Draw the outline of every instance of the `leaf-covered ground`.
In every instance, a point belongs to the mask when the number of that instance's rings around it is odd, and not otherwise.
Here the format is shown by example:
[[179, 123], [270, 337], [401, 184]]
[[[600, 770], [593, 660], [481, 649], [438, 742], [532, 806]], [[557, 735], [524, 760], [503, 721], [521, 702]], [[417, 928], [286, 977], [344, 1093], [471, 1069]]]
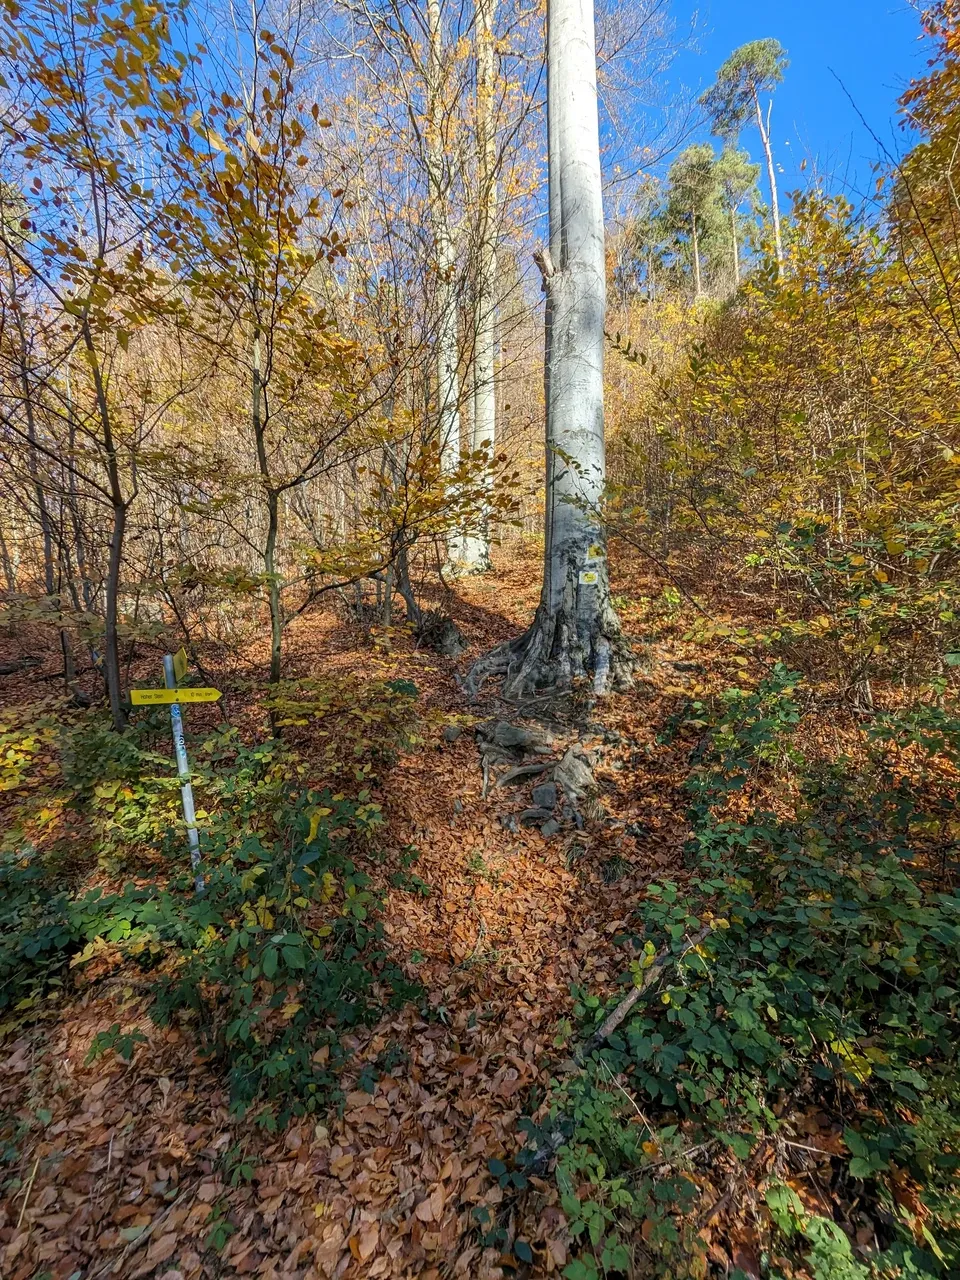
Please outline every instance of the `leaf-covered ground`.
[[[635, 690], [567, 723], [559, 744], [578, 741], [591, 753], [601, 793], [583, 828], [545, 840], [536, 829], [514, 831], [502, 821], [529, 804], [512, 788], [494, 788], [486, 799], [471, 719], [509, 715], [491, 690], [468, 706], [455, 679], [472, 657], [521, 628], [536, 603], [537, 565], [513, 559], [492, 576], [460, 582], [451, 609], [471, 648], [456, 663], [416, 647], [403, 636], [378, 647], [331, 609], [302, 620], [287, 637], [289, 673], [376, 671], [416, 682], [427, 727], [423, 742], [380, 775], [375, 795], [388, 821], [381, 835], [386, 934], [394, 955], [424, 986], [426, 998], [357, 1039], [342, 1114], [297, 1122], [273, 1136], [231, 1116], [222, 1078], [183, 1032], [152, 1027], [135, 977], [125, 970], [84, 979], [81, 994], [50, 1019], [18, 1029], [0, 1045], [0, 1101], [4, 1142], [13, 1144], [20, 1187], [0, 1205], [0, 1274], [10, 1279], [247, 1275], [313, 1277], [481, 1277], [558, 1274], [569, 1260], [569, 1244], [554, 1182], [539, 1179], [507, 1209], [509, 1234], [531, 1242], [532, 1265], [481, 1247], [474, 1209], [500, 1206], [503, 1196], [487, 1162], [512, 1155], [523, 1142], [516, 1122], [542, 1099], [563, 1055], [557, 1029], [571, 1009], [571, 983], [607, 996], [630, 959], [614, 941], [648, 881], [680, 874], [686, 758], [656, 743], [656, 730], [681, 693], [724, 682], [725, 672], [706, 649], [685, 643], [681, 619], [657, 606], [662, 587], [630, 566], [622, 573], [620, 607], [639, 662]], [[111, 1054], [84, 1065], [92, 1038], [118, 1021], [148, 1035], [128, 1066]], [[212, 672], [228, 691], [225, 712], [239, 726], [258, 715], [241, 691], [260, 655], [252, 652], [246, 672]], [[32, 699], [57, 660], [50, 652], [41, 667], [5, 678], [6, 697]], [[412, 849], [420, 855], [414, 869], [425, 887], [394, 888], [388, 875]], [[726, 1190], [720, 1171], [701, 1188], [708, 1206]], [[2, 656], [24, 652], [24, 636], [10, 635]], [[449, 743], [442, 726], [459, 720], [467, 730]], [[714, 1262], [730, 1261], [716, 1242]]]

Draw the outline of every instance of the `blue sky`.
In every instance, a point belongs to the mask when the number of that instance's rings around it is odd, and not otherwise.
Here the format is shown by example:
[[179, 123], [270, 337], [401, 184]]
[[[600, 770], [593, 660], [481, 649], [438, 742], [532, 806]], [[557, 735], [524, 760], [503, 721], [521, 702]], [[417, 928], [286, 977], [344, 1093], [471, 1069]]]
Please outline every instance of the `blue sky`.
[[[897, 97], [911, 78], [923, 72], [930, 48], [921, 40], [918, 15], [907, 0], [699, 0], [674, 0], [673, 9], [680, 32], [696, 17], [696, 49], [682, 52], [673, 68], [672, 78], [694, 89], [708, 85], [715, 70], [734, 47], [753, 39], [774, 37], [787, 49], [791, 64], [774, 100], [772, 135], [782, 191], [792, 190], [810, 180], [798, 168], [803, 158], [825, 176], [828, 188], [858, 194], [869, 188], [871, 164], [881, 151], [870, 130], [891, 150], [903, 150], [907, 139], [896, 123]], [[745, 133], [743, 143], [758, 161], [761, 157], [756, 129]]]

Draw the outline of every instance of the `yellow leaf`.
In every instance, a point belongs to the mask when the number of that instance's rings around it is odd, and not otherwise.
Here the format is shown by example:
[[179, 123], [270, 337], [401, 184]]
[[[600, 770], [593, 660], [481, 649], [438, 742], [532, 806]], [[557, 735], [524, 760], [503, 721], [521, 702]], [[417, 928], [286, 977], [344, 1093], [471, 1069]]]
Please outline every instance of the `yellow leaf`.
[[320, 820], [332, 812], [331, 808], [323, 807], [317, 807], [311, 812], [310, 819], [310, 827], [306, 843], [311, 843], [316, 837], [318, 831]]

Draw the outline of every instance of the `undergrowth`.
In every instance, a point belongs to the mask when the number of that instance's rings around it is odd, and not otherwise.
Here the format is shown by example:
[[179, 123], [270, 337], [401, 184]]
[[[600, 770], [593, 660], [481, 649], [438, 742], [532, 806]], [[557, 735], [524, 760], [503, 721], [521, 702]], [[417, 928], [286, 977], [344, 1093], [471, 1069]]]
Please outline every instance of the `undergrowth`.
[[[10, 714], [3, 725], [6, 832], [0, 853], [0, 1035], [47, 1014], [66, 993], [119, 971], [139, 973], [154, 1023], [189, 1027], [200, 1051], [224, 1071], [234, 1109], [274, 1128], [291, 1116], [327, 1108], [338, 1095], [338, 1078], [347, 1058], [342, 1035], [418, 993], [382, 948], [381, 901], [362, 865], [372, 859], [381, 812], [370, 796], [368, 765], [354, 781], [353, 792], [311, 788], [303, 760], [287, 743], [273, 738], [248, 746], [227, 726], [191, 744], [201, 837], [203, 893], [198, 895], [184, 845], [177, 779], [161, 746], [166, 725], [153, 714], [121, 738], [96, 715], [38, 717], [28, 709], [19, 720]], [[380, 720], [372, 696], [363, 707], [362, 736], [386, 749], [407, 730], [413, 716], [413, 695], [387, 689]], [[111, 1051], [130, 1057], [143, 1033], [122, 1031], [118, 1023], [91, 1045], [92, 1056]]]
[[[627, 981], [636, 983], [661, 949], [673, 957], [618, 1029], [573, 1074], [556, 1083], [549, 1117], [530, 1127], [532, 1143], [519, 1166], [558, 1125], [565, 1136], [556, 1169], [562, 1205], [581, 1254], [563, 1273], [570, 1280], [622, 1273], [682, 1278], [708, 1275], [712, 1224], [723, 1215], [764, 1277], [854, 1280], [953, 1276], [960, 1273], [960, 1112], [956, 1033], [960, 988], [960, 901], [944, 880], [956, 834], [955, 780], [960, 759], [960, 721], [931, 706], [873, 718], [856, 757], [828, 761], [801, 747], [799, 677], [780, 666], [758, 690], [730, 690], [709, 713], [697, 704], [686, 721], [702, 734], [689, 777], [692, 879], [682, 892], [672, 883], [652, 887], [636, 911], [636, 960]], [[576, 1009], [583, 1038], [595, 1031], [612, 1007], [581, 991]], [[710, 930], [698, 946], [690, 943], [706, 924]]]

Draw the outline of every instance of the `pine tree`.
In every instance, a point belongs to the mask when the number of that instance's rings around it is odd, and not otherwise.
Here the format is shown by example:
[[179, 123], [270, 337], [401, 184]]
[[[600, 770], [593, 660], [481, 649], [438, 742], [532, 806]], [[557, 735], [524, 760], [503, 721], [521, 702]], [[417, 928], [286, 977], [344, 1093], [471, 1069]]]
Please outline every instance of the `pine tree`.
[[777, 260], [782, 265], [783, 251], [777, 187], [770, 134], [771, 101], [765, 117], [760, 100], [760, 94], [771, 91], [781, 82], [788, 63], [786, 53], [778, 41], [770, 38], [746, 43], [736, 50], [718, 70], [715, 84], [699, 99], [711, 118], [714, 133], [730, 145], [736, 142], [751, 115], [755, 117], [764, 152], [770, 190], [772, 219]]

